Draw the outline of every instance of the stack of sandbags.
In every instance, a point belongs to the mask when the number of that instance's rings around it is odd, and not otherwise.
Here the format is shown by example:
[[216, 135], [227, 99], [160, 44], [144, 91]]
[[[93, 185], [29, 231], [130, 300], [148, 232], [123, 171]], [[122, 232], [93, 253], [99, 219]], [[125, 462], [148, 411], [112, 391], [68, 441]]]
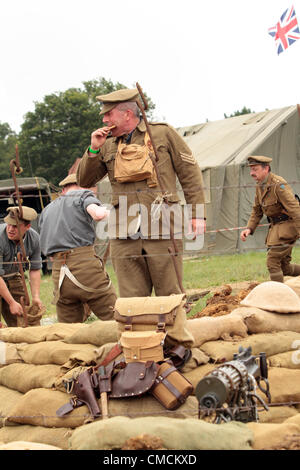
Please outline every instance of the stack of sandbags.
[[260, 284], [251, 291], [246, 298], [241, 301], [239, 308], [233, 310], [232, 315], [238, 315], [243, 319], [248, 329], [248, 333], [266, 333], [278, 331], [291, 331], [300, 332], [300, 299], [296, 292], [289, 285], [273, 281], [269, 281]]
[[[238, 352], [240, 347], [246, 348], [251, 347], [253, 356], [262, 352], [266, 354], [269, 371], [270, 390], [273, 404], [287, 404], [276, 408], [279, 412], [270, 407], [270, 412], [264, 412], [262, 418], [265, 423], [281, 423], [292, 414], [298, 414], [297, 401], [300, 405], [300, 353], [298, 349], [300, 344], [300, 300], [296, 290], [285, 284], [270, 281], [258, 285], [240, 302], [240, 306], [227, 315], [219, 317], [204, 317], [189, 321], [190, 326], [197, 320], [199, 327], [201, 320], [203, 328], [194, 328], [193, 333], [195, 338], [199, 338], [199, 349], [210, 359], [207, 363], [183, 374], [192, 382], [195, 388], [200, 380], [218, 366], [233, 359], [233, 355]], [[207, 341], [203, 342], [202, 338], [212, 330], [216, 337], [211, 336]], [[238, 318], [243, 324], [246, 332], [237, 324], [232, 322], [234, 318]], [[226, 322], [232, 326], [231, 333], [226, 334], [225, 328]], [[289, 280], [294, 287], [300, 283]], [[218, 323], [219, 328], [213, 328], [213, 322]], [[219, 329], [224, 328], [224, 334], [218, 334]], [[261, 397], [266, 400], [265, 394], [258, 392]], [[204, 321], [209, 325], [206, 329]], [[293, 403], [292, 407], [287, 405]]]
[[[77, 324], [59, 324], [22, 328], [6, 328], [0, 331], [0, 337], [4, 345], [3, 362], [0, 368], [0, 383], [1, 417], [0, 442], [7, 443], [15, 441], [29, 441], [67, 449], [69, 437], [75, 429], [90, 421], [91, 417], [87, 405], [79, 407], [63, 417], [58, 417], [55, 412], [63, 405], [69, 402], [71, 395], [67, 394], [64, 382], [89, 367], [100, 363], [116, 344], [117, 330], [115, 322], [103, 322], [99, 320], [87, 325]], [[194, 396], [188, 397], [185, 403], [177, 410], [171, 412], [163, 407], [151, 394], [136, 398], [109, 400], [109, 417], [124, 415], [133, 418], [144, 416], [166, 416], [172, 419], [198, 418], [198, 402]], [[209, 360], [204, 353], [195, 348], [186, 369], [190, 369]], [[7, 362], [5, 351], [8, 345], [14, 347], [14, 357]]]
[[[16, 420], [9, 418], [15, 415], [15, 411], [26, 395], [32, 391], [43, 387], [44, 390], [51, 390], [61, 372], [61, 365], [72, 355], [85, 354], [86, 344], [83, 351], [81, 347], [71, 347], [62, 341], [83, 326], [79, 324], [57, 324], [24, 328], [4, 328], [0, 330], [1, 359], [0, 374], [0, 413], [1, 419], [0, 442], [7, 443], [18, 441], [25, 441], [54, 446], [60, 448], [67, 449], [71, 430], [70, 426], [63, 426], [59, 428], [52, 428], [41, 425], [33, 426], [28, 423], [21, 424]], [[26, 410], [22, 410], [21, 417], [27, 414]]]
[[286, 350], [277, 351], [272, 354], [268, 354], [268, 364], [272, 367], [279, 367], [291, 369], [298, 369], [300, 362], [300, 354], [297, 350], [300, 344], [299, 336], [300, 330], [300, 299], [296, 291], [291, 285], [297, 286], [299, 282], [298, 278], [288, 280], [285, 284], [272, 281], [263, 283], [256, 287], [241, 303], [242, 307], [236, 309], [231, 313], [242, 318], [247, 326], [249, 333], [268, 333], [272, 334], [280, 332], [289, 332], [290, 339]]
[[[24, 328], [7, 328], [0, 330], [2, 348], [0, 375], [0, 409], [1, 419], [0, 442], [27, 441], [66, 449], [97, 448], [122, 448], [126, 440], [135, 438], [147, 431], [150, 435], [161, 439], [163, 447], [169, 449], [205, 449], [240, 449], [251, 448], [253, 441], [253, 431], [240, 423], [233, 423], [224, 428], [209, 423], [209, 427], [202, 430], [193, 427], [204, 423], [198, 420], [198, 402], [195, 396], [189, 396], [184, 405], [174, 411], [167, 410], [150, 394], [138, 398], [110, 399], [108, 405], [109, 419], [92, 422], [88, 407], [84, 405], [61, 418], [56, 415], [57, 409], [69, 402], [71, 395], [66, 392], [64, 381], [72, 378], [89, 367], [99, 364], [118, 342], [117, 326], [115, 321], [103, 322], [98, 320], [90, 324], [58, 324]], [[233, 354], [238, 352], [239, 346], [252, 347], [252, 354], [266, 352], [268, 360], [290, 350], [291, 341], [300, 341], [300, 333], [283, 329], [275, 332], [250, 333], [243, 315], [234, 312], [220, 317], [202, 317], [187, 321], [187, 327], [195, 339], [190, 358], [181, 371], [194, 386], [208, 373], [223, 362], [232, 360]], [[271, 393], [275, 400], [293, 401], [300, 398], [297, 391], [300, 370], [276, 367], [270, 367]], [[277, 423], [286, 418], [292, 418], [297, 411], [294, 407], [292, 413], [276, 414]], [[104, 433], [108, 440], [97, 441], [103, 427], [111, 429], [111, 433]], [[284, 370], [295, 374], [290, 376], [286, 373], [282, 381], [276, 372]], [[223, 439], [209, 440], [209, 436], [217, 436], [219, 432]], [[123, 428], [127, 431], [120, 439]], [[267, 417], [263, 424], [270, 424]], [[154, 423], [163, 424], [161, 428]]]

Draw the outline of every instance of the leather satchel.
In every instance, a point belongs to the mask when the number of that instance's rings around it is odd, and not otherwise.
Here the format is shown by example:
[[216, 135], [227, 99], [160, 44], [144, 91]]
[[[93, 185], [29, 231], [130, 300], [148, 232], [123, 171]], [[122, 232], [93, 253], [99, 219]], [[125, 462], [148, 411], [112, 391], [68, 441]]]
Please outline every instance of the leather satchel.
[[141, 396], [150, 390], [155, 382], [157, 375], [159, 366], [153, 361], [149, 361], [147, 362], [131, 362], [125, 365], [125, 367], [118, 371], [116, 375], [112, 377], [111, 390], [109, 397], [112, 398], [125, 398]]
[[131, 297], [117, 298], [114, 309], [114, 319], [117, 321], [119, 338], [123, 331], [151, 331], [166, 332], [167, 334], [165, 341], [167, 347], [182, 345], [186, 348], [191, 348], [194, 343], [194, 339], [187, 326], [186, 294], [175, 294], [167, 296]]
[[114, 178], [121, 183], [133, 182], [146, 180], [149, 187], [157, 186], [157, 180], [155, 171], [151, 157], [149, 153], [154, 150], [153, 149], [150, 142], [149, 146], [149, 136], [146, 131], [144, 138], [144, 145], [134, 144], [126, 144], [119, 140], [118, 148], [115, 159], [114, 172]]

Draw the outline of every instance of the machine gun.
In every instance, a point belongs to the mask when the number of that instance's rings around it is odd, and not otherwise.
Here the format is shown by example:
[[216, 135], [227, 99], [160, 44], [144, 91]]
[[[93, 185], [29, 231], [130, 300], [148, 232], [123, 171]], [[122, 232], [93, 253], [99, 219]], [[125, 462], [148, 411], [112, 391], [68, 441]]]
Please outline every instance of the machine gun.
[[[258, 414], [257, 407], [258, 401], [266, 411], [270, 410], [262, 398], [256, 394], [257, 386], [266, 395], [269, 404], [271, 401], [271, 396], [269, 391], [268, 372], [266, 358], [266, 354], [262, 352], [257, 356], [253, 356], [251, 347], [246, 348], [240, 347], [239, 352], [234, 354], [232, 361], [226, 362], [215, 369], [203, 378], [197, 385], [195, 389], [195, 394], [199, 403], [199, 418], [203, 418], [206, 416], [213, 416], [213, 423], [227, 422], [232, 420], [244, 422], [258, 421]], [[262, 388], [261, 381], [265, 383], [266, 387]]]

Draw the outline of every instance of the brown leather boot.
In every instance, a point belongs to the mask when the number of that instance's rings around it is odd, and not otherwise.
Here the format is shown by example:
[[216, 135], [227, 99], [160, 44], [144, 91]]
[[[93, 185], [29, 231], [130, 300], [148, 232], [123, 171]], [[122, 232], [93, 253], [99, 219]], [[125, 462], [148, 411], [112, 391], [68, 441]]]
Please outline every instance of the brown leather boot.
[[299, 276], [300, 274], [300, 265], [296, 264], [292, 264], [289, 266], [293, 269], [291, 269], [291, 274], [289, 275], [294, 276]]
[[284, 277], [282, 271], [277, 271], [279, 272], [271, 272], [269, 273], [271, 281], [282, 282], [283, 284], [284, 280]]

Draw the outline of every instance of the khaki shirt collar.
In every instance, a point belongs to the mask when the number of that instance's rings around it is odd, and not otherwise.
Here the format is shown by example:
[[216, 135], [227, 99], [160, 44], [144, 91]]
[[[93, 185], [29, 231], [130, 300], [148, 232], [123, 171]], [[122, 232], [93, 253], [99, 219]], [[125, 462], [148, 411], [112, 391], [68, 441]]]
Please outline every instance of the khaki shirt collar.
[[[142, 133], [146, 132], [146, 125], [143, 119], [142, 119], [134, 130], [133, 133], [133, 134], [135, 133], [137, 129]], [[113, 140], [113, 142], [117, 143], [119, 140], [119, 139], [124, 137], [124, 135], [122, 136], [114, 137]]]
[[262, 198], [263, 198], [269, 188], [271, 184], [271, 174], [270, 172], [263, 182], [259, 183], [259, 186], [262, 194]]

